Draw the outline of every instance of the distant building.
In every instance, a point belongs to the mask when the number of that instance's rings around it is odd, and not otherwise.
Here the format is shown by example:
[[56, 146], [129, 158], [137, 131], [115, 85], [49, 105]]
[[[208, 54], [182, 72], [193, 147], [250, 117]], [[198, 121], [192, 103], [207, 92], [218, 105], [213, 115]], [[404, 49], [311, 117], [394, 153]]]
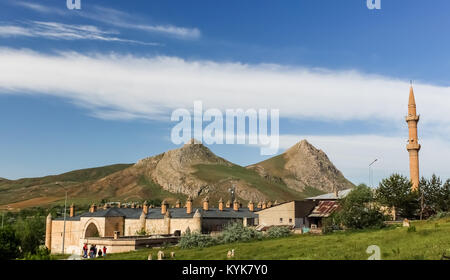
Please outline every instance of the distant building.
[[259, 227], [282, 226], [290, 226], [294, 228], [298, 228], [309, 227], [310, 223], [307, 217], [316, 205], [316, 201], [299, 201], [295, 200], [275, 205], [269, 208], [262, 209], [257, 212], [259, 220]]
[[306, 200], [317, 202], [315, 207], [308, 216], [308, 220], [314, 229], [318, 229], [322, 228], [322, 219], [329, 217], [333, 213], [339, 209], [339, 200], [346, 197], [350, 193], [352, 189], [347, 189], [338, 191], [313, 197], [306, 198]]

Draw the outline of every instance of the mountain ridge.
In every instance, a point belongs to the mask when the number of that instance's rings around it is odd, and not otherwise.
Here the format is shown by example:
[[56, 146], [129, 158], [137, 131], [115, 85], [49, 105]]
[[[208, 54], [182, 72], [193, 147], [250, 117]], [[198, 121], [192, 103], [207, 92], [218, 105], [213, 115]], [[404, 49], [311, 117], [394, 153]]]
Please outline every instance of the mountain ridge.
[[[331, 184], [336, 184], [338, 188], [352, 185], [329, 160], [325, 153], [305, 141], [301, 141], [282, 154], [256, 164], [245, 167], [233, 163], [216, 155], [207, 147], [192, 139], [187, 145], [142, 159], [133, 164], [121, 164], [73, 171], [45, 177], [0, 181], [0, 208], [13, 205], [17, 208], [47, 205], [60, 203], [65, 191], [60, 186], [65, 187], [71, 200], [78, 203], [90, 203], [106, 200], [139, 201], [144, 200], [167, 199], [169, 203], [192, 197], [197, 205], [207, 196], [213, 204], [220, 199], [230, 200], [230, 190], [234, 188], [236, 197], [242, 202], [252, 201], [273, 200], [284, 201], [303, 198], [328, 192]], [[311, 172], [305, 171], [304, 165], [315, 167]], [[277, 168], [269, 168], [271, 164]]]

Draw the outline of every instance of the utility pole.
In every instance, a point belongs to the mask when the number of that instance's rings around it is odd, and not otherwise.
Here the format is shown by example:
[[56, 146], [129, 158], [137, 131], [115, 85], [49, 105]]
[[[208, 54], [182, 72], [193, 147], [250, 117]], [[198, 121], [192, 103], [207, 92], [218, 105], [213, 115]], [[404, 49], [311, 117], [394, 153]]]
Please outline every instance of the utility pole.
[[371, 166], [379, 159], [375, 159], [374, 161], [370, 163], [368, 167], [369, 167], [369, 183], [370, 187], [373, 187], [373, 181], [372, 183], [373, 177]]
[[64, 256], [65, 248], [65, 241], [66, 223], [66, 215], [67, 197], [67, 189], [60, 184], [61, 183], [57, 183], [55, 184], [63, 188], [65, 192], [65, 196], [64, 213], [64, 219], [63, 232], [62, 249], [62, 253]]

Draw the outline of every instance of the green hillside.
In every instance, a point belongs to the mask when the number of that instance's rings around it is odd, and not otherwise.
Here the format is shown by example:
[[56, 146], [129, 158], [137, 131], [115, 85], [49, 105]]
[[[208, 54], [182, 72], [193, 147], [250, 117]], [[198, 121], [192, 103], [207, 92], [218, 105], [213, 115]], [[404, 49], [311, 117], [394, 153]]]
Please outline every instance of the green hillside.
[[[168, 257], [173, 250], [178, 260], [225, 260], [228, 250], [235, 249], [235, 259], [240, 260], [365, 260], [370, 256], [366, 252], [368, 246], [375, 245], [379, 246], [381, 254], [381, 259], [390, 260], [439, 260], [443, 253], [450, 256], [450, 217], [436, 221], [425, 221], [411, 222], [417, 230], [408, 232], [407, 228], [399, 227], [391, 227], [380, 230], [335, 233], [326, 235], [295, 235], [290, 237], [277, 239], [220, 245], [206, 248], [182, 249], [175, 247], [163, 249]], [[111, 254], [106, 257], [107, 260], [147, 260], [149, 253], [153, 254], [153, 259], [156, 259], [156, 254], [160, 249], [143, 249], [134, 252]]]
[[26, 178], [15, 180], [0, 180], [0, 205], [33, 199], [43, 198], [42, 199], [43, 204], [51, 200], [50, 198], [46, 200], [45, 196], [63, 196], [63, 190], [55, 183], [59, 183], [64, 186], [73, 186], [88, 182], [97, 180], [111, 174], [124, 169], [132, 165], [133, 164], [115, 164], [106, 166], [76, 170], [61, 174], [34, 178]]

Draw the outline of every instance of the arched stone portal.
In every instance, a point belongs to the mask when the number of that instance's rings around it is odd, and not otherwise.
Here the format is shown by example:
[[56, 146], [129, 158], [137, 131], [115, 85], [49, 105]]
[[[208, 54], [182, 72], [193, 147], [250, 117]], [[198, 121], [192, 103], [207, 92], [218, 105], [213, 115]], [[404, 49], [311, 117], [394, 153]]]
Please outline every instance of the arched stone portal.
[[99, 231], [97, 227], [94, 223], [90, 223], [86, 229], [84, 234], [85, 238], [92, 237], [100, 237]]

